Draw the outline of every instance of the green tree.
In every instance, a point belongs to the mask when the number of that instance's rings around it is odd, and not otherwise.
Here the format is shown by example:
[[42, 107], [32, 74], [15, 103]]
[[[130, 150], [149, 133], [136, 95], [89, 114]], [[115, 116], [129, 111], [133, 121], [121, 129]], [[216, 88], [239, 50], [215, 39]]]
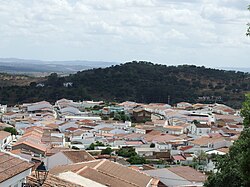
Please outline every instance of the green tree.
[[11, 135], [17, 135], [18, 134], [16, 129], [12, 127], [5, 127], [3, 130], [7, 132], [11, 133]]
[[110, 147], [106, 147], [108, 148], [102, 150], [101, 153], [102, 155], [107, 154], [105, 155], [110, 155], [113, 151]]
[[206, 153], [205, 152], [201, 150], [200, 152], [199, 150], [197, 157], [199, 165], [200, 164], [205, 161], [206, 161], [207, 157]]
[[95, 150], [95, 147], [98, 146], [105, 146], [102, 142], [96, 141], [95, 143], [91, 143], [90, 146], [85, 150]]
[[121, 119], [121, 115], [119, 113], [115, 113], [114, 116], [113, 120], [115, 120], [120, 121]]
[[101, 118], [103, 120], [109, 120], [109, 117], [105, 115], [102, 115]]
[[85, 150], [94, 150], [95, 148], [95, 144], [93, 143], [89, 144], [91, 145]]
[[249, 124], [250, 98], [250, 94], [246, 94], [246, 100], [243, 104], [242, 109], [242, 115], [244, 118], [244, 125], [245, 127], [240, 136], [238, 140], [234, 142], [233, 146], [231, 146], [228, 154], [223, 157], [218, 159], [217, 166], [218, 172], [210, 175], [205, 183], [205, 187], [225, 187], [223, 186], [232, 187], [246, 187], [250, 186], [250, 131]]
[[192, 123], [196, 125], [200, 124], [200, 122], [196, 120], [193, 120]]
[[250, 94], [246, 94], [245, 98], [246, 96], [246, 99], [244, 103], [243, 101], [243, 106], [241, 110], [241, 114], [244, 118], [243, 125], [244, 123], [244, 127], [249, 127], [250, 125]]
[[131, 156], [127, 161], [131, 164], [144, 164], [148, 163], [146, 159], [143, 157], [138, 156], [140, 155], [134, 155], [136, 156]]
[[117, 151], [118, 156], [127, 157], [129, 157], [137, 155], [137, 153], [136, 153], [134, 148], [122, 148]]

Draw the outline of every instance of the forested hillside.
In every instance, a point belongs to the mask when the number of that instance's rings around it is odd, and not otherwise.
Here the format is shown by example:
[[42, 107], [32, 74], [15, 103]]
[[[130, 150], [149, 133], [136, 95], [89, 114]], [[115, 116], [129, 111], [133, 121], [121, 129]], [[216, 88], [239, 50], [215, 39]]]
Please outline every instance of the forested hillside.
[[[250, 90], [250, 77], [249, 73], [220, 70], [194, 66], [193, 65], [171, 66], [160, 65], [147, 62], [134, 62], [136, 61], [114, 66], [106, 68], [102, 68], [87, 70], [65, 77], [59, 77], [55, 74], [50, 75], [44, 83], [44, 87], [37, 87], [37, 84], [33, 82], [28, 86], [16, 86], [0, 88], [0, 102], [13, 104], [23, 102], [29, 102], [41, 100], [47, 100], [52, 102], [63, 97], [76, 100], [91, 99], [97, 100], [118, 101], [130, 100], [132, 101], [149, 103], [150, 102], [163, 102], [173, 104], [181, 101], [196, 102], [223, 102], [234, 107], [239, 107], [244, 98], [244, 93]], [[72, 86], [66, 87], [65, 83], [72, 83]]]
[[18, 85], [19, 86], [27, 86], [31, 84], [29, 83], [36, 81], [36, 82], [40, 82], [46, 80], [46, 78], [38, 77], [33, 77], [25, 75], [8, 74], [6, 73], [0, 73], [0, 87], [6, 87]]

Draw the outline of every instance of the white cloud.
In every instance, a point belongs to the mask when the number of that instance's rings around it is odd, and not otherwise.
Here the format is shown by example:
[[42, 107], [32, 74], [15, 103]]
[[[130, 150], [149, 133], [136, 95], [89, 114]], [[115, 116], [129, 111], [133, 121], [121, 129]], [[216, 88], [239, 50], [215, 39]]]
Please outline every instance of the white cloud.
[[164, 38], [169, 39], [188, 39], [188, 38], [185, 34], [178, 31], [174, 29], [171, 29], [171, 30], [165, 33], [164, 34]]
[[[118, 62], [141, 58], [145, 60], [155, 61], [164, 63], [171, 61], [176, 57], [177, 61], [173, 62], [178, 64], [185, 63], [185, 59], [192, 61], [194, 50], [195, 48], [195, 54], [199, 55], [199, 51], [209, 50], [212, 46], [215, 59], [221, 52], [230, 55], [226, 48], [234, 49], [236, 55], [237, 51], [242, 55], [242, 51], [249, 50], [249, 39], [245, 37], [246, 24], [249, 20], [250, 12], [246, 10], [247, 0], [182, 0], [178, 1], [170, 0], [71, 0], [46, 0], [40, 1], [30, 0], [10, 1], [0, 0], [0, 36], [3, 40], [0, 44], [0, 56], [5, 57], [14, 57], [48, 59], [80, 59], [120, 61]], [[209, 65], [213, 64], [204, 57], [203, 60], [204, 65]], [[240, 62], [242, 66], [246, 65], [248, 57], [240, 57], [247, 60]], [[171, 55], [165, 53], [166, 49], [173, 52]], [[179, 50], [182, 54], [182, 59], [178, 55]], [[215, 52], [216, 48], [220, 53]], [[40, 53], [42, 50], [47, 52]], [[218, 57], [219, 62], [222, 59]]]

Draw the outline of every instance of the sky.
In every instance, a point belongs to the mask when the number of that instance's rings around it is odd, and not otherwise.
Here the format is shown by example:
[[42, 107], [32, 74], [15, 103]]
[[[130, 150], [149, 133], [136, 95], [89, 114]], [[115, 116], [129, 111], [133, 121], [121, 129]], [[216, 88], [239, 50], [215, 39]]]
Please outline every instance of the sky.
[[87, 60], [117, 62], [121, 63], [134, 60], [141, 60], [170, 65], [188, 64], [203, 65], [207, 67], [250, 67], [250, 37], [246, 37], [247, 24], [250, 20], [250, 11], [247, 10], [250, 0], [6, 0], [0, 0], [0, 58], [7, 58], [11, 57], [27, 59], [48, 60]]

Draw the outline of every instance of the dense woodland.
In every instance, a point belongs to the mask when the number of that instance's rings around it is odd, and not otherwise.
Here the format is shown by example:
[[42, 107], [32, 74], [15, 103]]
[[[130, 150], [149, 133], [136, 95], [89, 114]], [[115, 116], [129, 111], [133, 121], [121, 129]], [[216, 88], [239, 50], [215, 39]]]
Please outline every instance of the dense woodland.
[[[138, 62], [134, 61], [123, 64], [113, 66], [106, 68], [102, 68], [87, 70], [65, 77], [60, 77], [53, 73], [44, 81], [44, 87], [39, 87], [36, 82], [31, 82], [29, 86], [9, 86], [0, 88], [0, 103], [17, 104], [15, 103], [32, 102], [42, 100], [53, 102], [61, 98], [66, 98], [76, 100], [83, 100], [87, 99], [111, 101], [123, 101], [127, 100], [146, 103], [155, 102], [161, 102], [173, 104], [181, 101], [196, 102], [222, 102], [234, 107], [239, 107], [244, 99], [244, 93], [250, 90], [250, 74], [241, 72], [229, 71], [213, 69], [191, 65], [172, 66], [160, 65], [142, 61]], [[72, 86], [65, 87], [64, 83], [72, 82]]]

